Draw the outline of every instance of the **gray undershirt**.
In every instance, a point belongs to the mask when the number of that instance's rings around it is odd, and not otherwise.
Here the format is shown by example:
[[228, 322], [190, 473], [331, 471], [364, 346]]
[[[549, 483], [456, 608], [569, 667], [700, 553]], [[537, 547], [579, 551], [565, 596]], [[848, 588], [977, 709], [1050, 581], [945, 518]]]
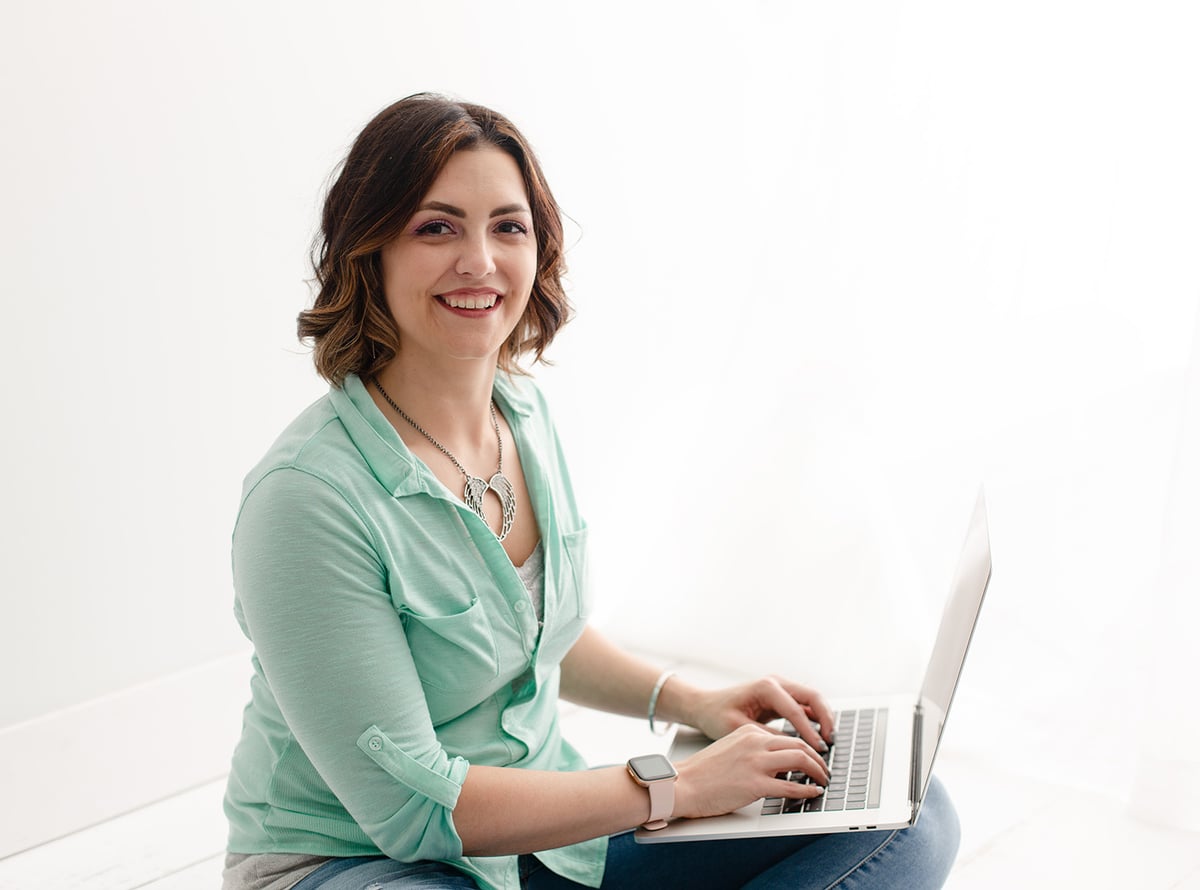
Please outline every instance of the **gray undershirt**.
[[[222, 890], [287, 890], [332, 858], [319, 855], [286, 853], [266, 853], [252, 854], [226, 853]], [[540, 540], [524, 564], [515, 567], [519, 577], [528, 592], [538, 618], [539, 632], [544, 619], [544, 557]]]

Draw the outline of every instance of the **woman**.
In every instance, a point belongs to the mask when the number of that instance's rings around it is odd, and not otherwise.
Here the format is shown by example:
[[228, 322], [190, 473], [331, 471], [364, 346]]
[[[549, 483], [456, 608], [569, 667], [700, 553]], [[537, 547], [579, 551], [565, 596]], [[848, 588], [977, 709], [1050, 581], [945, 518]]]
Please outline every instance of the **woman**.
[[[314, 309], [300, 314], [299, 334], [313, 340], [315, 363], [332, 389], [291, 424], [247, 479], [232, 546], [238, 620], [255, 647], [252, 693], [225, 800], [231, 826], [225, 888], [483, 887], [487, 888], [819, 886], [939, 886], [958, 843], [953, 811], [935, 786], [915, 829], [828, 837], [636, 846], [626, 831], [649, 821], [725, 813], [766, 794], [799, 798], [820, 794], [833, 724], [828, 707], [814, 690], [774, 677], [724, 690], [702, 690], [624, 653], [587, 625], [586, 532], [543, 398], [516, 366], [523, 354], [540, 358], [566, 317], [560, 214], [532, 151], [509, 121], [485, 108], [420, 94], [387, 107], [361, 132], [325, 202]], [[624, 766], [590, 770], [558, 732], [558, 696], [584, 705], [697, 726], [719, 741], [677, 765], [677, 778], [636, 777]], [[800, 738], [769, 731], [760, 722], [779, 716], [795, 723]], [[816, 780], [804, 785], [775, 778], [791, 769]]]

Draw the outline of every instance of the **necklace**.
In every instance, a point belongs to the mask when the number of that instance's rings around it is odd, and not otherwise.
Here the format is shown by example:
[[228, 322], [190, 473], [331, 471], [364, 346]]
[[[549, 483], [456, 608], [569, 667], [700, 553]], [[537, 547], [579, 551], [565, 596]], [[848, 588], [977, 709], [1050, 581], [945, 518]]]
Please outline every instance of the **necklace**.
[[516, 506], [514, 491], [510, 481], [502, 474], [503, 449], [494, 400], [489, 401], [490, 418], [496, 435], [498, 451], [498, 463], [496, 471], [488, 481], [471, 475], [450, 451], [406, 414], [391, 398], [376, 378], [371, 378], [374, 384], [390, 407], [450, 460], [466, 480], [463, 498], [468, 507], [486, 523], [483, 507], [483, 498], [489, 489], [496, 493], [502, 505], [502, 523], [500, 532], [495, 534], [499, 541], [503, 541], [510, 531], [515, 518]]

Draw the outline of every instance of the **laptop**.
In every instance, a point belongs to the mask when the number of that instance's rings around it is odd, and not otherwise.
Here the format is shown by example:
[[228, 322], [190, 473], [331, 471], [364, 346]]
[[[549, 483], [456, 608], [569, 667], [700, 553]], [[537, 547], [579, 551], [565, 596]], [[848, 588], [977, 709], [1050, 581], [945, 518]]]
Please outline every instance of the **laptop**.
[[[826, 758], [833, 775], [824, 795], [806, 801], [764, 797], [727, 815], [694, 819], [680, 819], [657, 831], [637, 830], [637, 842], [656, 843], [899, 828], [911, 826], [917, 820], [955, 690], [992, 571], [985, 498], [980, 489], [921, 689], [918, 694], [865, 697], [830, 702], [835, 714], [835, 740]], [[698, 731], [680, 729], [667, 756], [673, 761], [685, 759], [711, 741]], [[810, 781], [803, 773], [787, 776], [794, 781]], [[791, 727], [783, 722], [776, 726], [790, 732]]]

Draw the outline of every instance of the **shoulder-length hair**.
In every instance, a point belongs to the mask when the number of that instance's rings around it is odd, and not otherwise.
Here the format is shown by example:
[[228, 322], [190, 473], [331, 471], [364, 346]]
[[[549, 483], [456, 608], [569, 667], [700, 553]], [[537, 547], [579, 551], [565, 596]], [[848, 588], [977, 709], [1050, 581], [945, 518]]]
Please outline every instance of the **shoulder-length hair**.
[[388, 307], [382, 287], [381, 249], [398, 235], [455, 152], [490, 145], [507, 152], [516, 162], [525, 182], [537, 246], [537, 269], [529, 303], [519, 323], [501, 348], [497, 365], [508, 373], [523, 373], [516, 361], [530, 351], [539, 362], [556, 333], [570, 318], [570, 308], [561, 280], [565, 271], [562, 218], [534, 153], [523, 136], [507, 118], [487, 108], [425, 93], [402, 99], [377, 114], [357, 137], [325, 199], [321, 233], [314, 242], [313, 263], [318, 292], [311, 309], [300, 312], [297, 324], [300, 339], [311, 339], [317, 372], [338, 387], [349, 373], [370, 378], [387, 365], [400, 349], [399, 334]]

